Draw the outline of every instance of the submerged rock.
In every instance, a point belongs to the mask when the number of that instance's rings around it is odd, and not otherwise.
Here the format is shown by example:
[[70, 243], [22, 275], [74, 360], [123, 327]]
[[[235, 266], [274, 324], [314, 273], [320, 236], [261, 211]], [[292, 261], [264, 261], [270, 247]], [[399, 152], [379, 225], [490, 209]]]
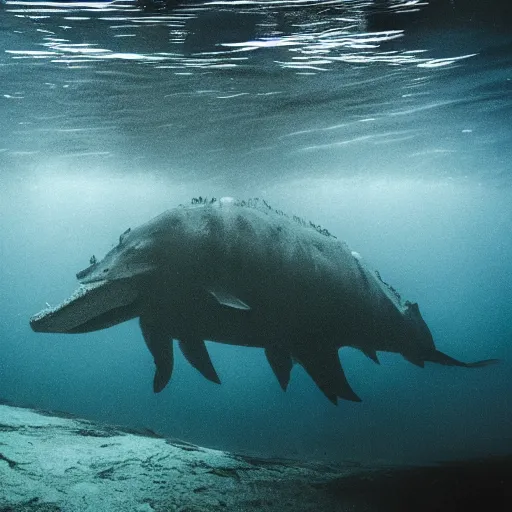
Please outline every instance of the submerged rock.
[[87, 420], [0, 404], [0, 511], [96, 511], [177, 512], [224, 511], [292, 511], [359, 512], [414, 510], [462, 510], [465, 506], [492, 505], [492, 510], [510, 510], [512, 499], [512, 457], [412, 468], [364, 466], [358, 464], [332, 465], [258, 458], [199, 447], [186, 442], [160, 437], [152, 431], [127, 429], [94, 423]]
[[315, 510], [317, 505], [323, 510], [336, 510], [336, 496], [312, 484], [323, 484], [340, 475], [340, 471], [324, 467], [283, 461], [259, 459], [200, 447], [181, 441], [158, 437], [151, 431], [137, 431], [98, 424], [82, 419], [68, 418], [32, 410], [0, 405], [0, 510], [133, 511], [154, 511], [281, 510]]

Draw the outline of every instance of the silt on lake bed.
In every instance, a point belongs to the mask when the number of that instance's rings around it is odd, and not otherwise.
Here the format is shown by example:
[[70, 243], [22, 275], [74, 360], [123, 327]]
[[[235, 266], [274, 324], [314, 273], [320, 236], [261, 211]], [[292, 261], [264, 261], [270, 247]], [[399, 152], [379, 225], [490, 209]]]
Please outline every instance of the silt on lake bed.
[[283, 390], [287, 388], [293, 363], [298, 361], [330, 401], [336, 404], [339, 398], [354, 401], [361, 401], [346, 379], [338, 357], [338, 349], [345, 346], [356, 347], [378, 364], [377, 351], [397, 353], [421, 368], [427, 362], [470, 368], [485, 366], [497, 361], [492, 359], [469, 363], [459, 361], [438, 350], [416, 303], [403, 302], [398, 292], [365, 266], [360, 256], [326, 230], [297, 216], [290, 217], [259, 199], [240, 201], [230, 198], [208, 200], [200, 198], [164, 213], [140, 227], [125, 231], [114, 248], [99, 262], [92, 256], [90, 266], [76, 275], [81, 286], [69, 299], [32, 317], [30, 325], [36, 332], [83, 333], [104, 329], [137, 317], [146, 343], [155, 361], [154, 391], [159, 392], [167, 385], [173, 370], [173, 340], [177, 339], [185, 357], [204, 377], [218, 384], [220, 380], [207, 352], [205, 340], [234, 345], [264, 348], [269, 363]]

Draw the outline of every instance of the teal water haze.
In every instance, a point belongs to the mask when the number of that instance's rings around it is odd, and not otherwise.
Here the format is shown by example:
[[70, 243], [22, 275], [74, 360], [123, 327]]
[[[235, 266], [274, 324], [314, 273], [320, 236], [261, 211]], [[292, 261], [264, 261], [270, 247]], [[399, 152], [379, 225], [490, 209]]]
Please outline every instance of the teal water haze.
[[[128, 1], [104, 3], [9, 2], [0, 5], [0, 304], [0, 398], [22, 405], [68, 412], [99, 421], [145, 428], [201, 445], [259, 455], [330, 461], [381, 461], [414, 463], [512, 453], [512, 263], [512, 123], [512, 39], [505, 21], [510, 13], [491, 1], [485, 9], [439, 2], [304, 1], [157, 3], [145, 6]], [[76, 335], [32, 333], [29, 317], [68, 298], [77, 286], [75, 274], [109, 251], [124, 231], [197, 196], [262, 197], [275, 208], [321, 225], [346, 243], [405, 298], [418, 303], [439, 350], [464, 361], [498, 358], [501, 364], [473, 370], [428, 364], [419, 369], [396, 354], [379, 353], [380, 366], [355, 349], [342, 348], [339, 354], [348, 379], [363, 402], [330, 404], [299, 365], [294, 366], [288, 391], [283, 394], [261, 349], [206, 343], [222, 385], [207, 382], [177, 351], [172, 380], [161, 394], [152, 393], [154, 366], [135, 319], [103, 331]]]

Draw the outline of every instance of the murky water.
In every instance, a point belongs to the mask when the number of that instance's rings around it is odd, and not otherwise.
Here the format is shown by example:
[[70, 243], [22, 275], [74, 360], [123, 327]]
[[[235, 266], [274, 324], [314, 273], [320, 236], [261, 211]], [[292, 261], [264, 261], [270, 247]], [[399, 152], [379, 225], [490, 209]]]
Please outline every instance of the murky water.
[[[512, 447], [510, 344], [512, 182], [512, 46], [510, 9], [493, 2], [480, 7], [478, 2], [337, 0], [233, 1], [140, 5], [133, 2], [6, 2], [0, 5], [0, 190], [3, 325], [1, 329], [0, 396], [44, 407], [63, 409], [110, 421], [148, 426], [201, 444], [268, 454], [337, 459], [347, 458], [416, 460], [505, 451]], [[215, 345], [210, 349], [224, 384], [218, 389], [179, 362], [172, 384], [162, 395], [151, 395], [152, 365], [135, 324], [80, 337], [39, 336], [29, 331], [28, 318], [48, 302], [57, 303], [75, 287], [74, 275], [95, 252], [99, 257], [128, 225], [135, 225], [196, 195], [264, 196], [277, 207], [318, 221], [359, 250], [406, 296], [418, 300], [440, 346], [462, 358], [501, 357], [506, 361], [491, 371], [462, 372], [444, 368], [419, 369], [388, 355], [379, 368], [356, 353], [340, 351], [355, 387], [363, 391], [363, 404], [331, 406], [298, 369], [287, 395], [281, 394], [259, 351]]]

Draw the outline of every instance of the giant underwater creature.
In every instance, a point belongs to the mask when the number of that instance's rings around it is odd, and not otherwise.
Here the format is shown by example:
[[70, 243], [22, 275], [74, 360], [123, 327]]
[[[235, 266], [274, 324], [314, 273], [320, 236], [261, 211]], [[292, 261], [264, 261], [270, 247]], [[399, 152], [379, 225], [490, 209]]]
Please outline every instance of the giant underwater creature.
[[273, 209], [264, 200], [239, 201], [229, 198], [207, 200], [200, 198], [188, 205], [169, 210], [145, 224], [122, 234], [117, 245], [100, 262], [91, 257], [90, 266], [76, 275], [81, 285], [70, 298], [54, 308], [48, 308], [31, 318], [30, 325], [37, 332], [84, 333], [107, 328], [138, 316], [143, 337], [155, 361], [154, 392], [160, 392], [167, 384], [173, 371], [173, 340], [177, 340], [186, 359], [210, 381], [221, 383], [206, 348], [205, 341], [264, 348], [267, 359], [283, 391], [288, 387], [293, 361], [301, 364], [328, 399], [336, 405], [338, 398], [361, 401], [347, 381], [338, 356], [339, 347], [356, 347], [377, 363], [377, 351], [398, 353], [411, 362], [422, 367], [426, 362], [465, 367], [480, 367], [496, 361], [461, 362], [436, 349], [431, 333], [415, 303], [403, 302], [395, 290], [364, 265], [359, 256], [325, 229]]

